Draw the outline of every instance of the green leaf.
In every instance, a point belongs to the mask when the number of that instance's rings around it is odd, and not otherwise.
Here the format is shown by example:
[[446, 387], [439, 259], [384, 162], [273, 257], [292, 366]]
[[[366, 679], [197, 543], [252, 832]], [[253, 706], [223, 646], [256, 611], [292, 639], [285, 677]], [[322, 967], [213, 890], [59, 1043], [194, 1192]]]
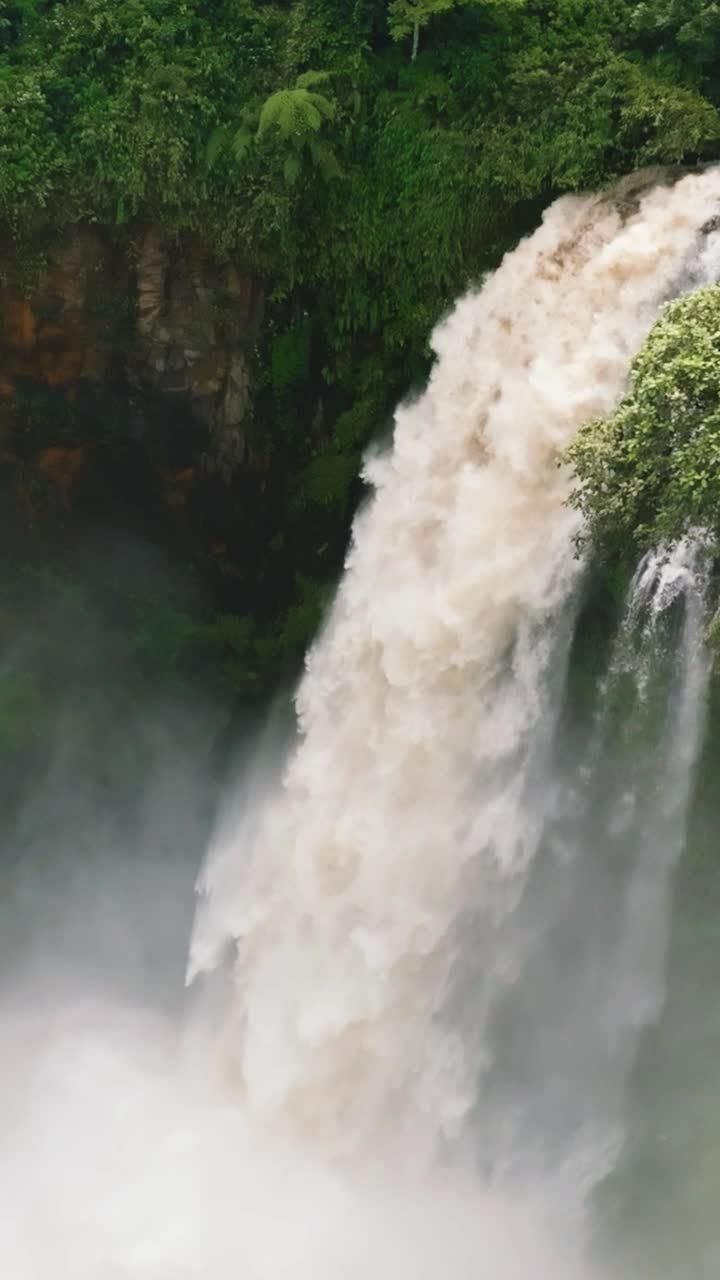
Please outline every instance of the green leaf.
[[283, 165], [283, 176], [290, 186], [296, 182], [300, 174], [302, 167], [300, 156], [296, 153], [291, 153], [286, 156]]
[[253, 140], [253, 135], [249, 129], [243, 125], [236, 132], [233, 139], [232, 148], [233, 156], [236, 162], [241, 162], [245, 156]]
[[230, 130], [228, 125], [220, 125], [213, 130], [206, 145], [205, 154], [205, 163], [208, 172], [212, 171], [221, 153], [226, 147], [228, 143]]

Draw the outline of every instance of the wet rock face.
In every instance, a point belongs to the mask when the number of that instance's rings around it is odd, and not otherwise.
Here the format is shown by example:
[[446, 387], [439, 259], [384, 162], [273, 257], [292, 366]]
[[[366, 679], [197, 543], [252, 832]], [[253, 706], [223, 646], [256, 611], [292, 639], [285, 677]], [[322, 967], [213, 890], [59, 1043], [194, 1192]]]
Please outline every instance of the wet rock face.
[[27, 285], [0, 246], [0, 542], [42, 557], [46, 548], [93, 536], [90, 531], [112, 521], [119, 527], [150, 520], [155, 538], [222, 586], [233, 580], [256, 525], [262, 494], [257, 475], [259, 459], [247, 446], [255, 391], [253, 373], [264, 298], [260, 283], [231, 264], [218, 264], [200, 242], [169, 240], [149, 226], [121, 246], [100, 228], [78, 227], [43, 252], [43, 267]]
[[128, 291], [128, 275], [114, 253], [103, 247], [96, 233], [79, 230], [68, 243], [57, 248], [37, 283], [31, 289], [6, 278], [0, 293], [0, 394], [10, 396], [18, 383], [33, 382], [48, 387], [66, 386], [84, 378], [98, 380], [111, 374], [113, 333], [120, 315], [117, 300]]
[[128, 374], [135, 387], [150, 387], [164, 394], [188, 396], [193, 415], [208, 428], [208, 460], [229, 473], [244, 459], [244, 429], [251, 411], [251, 357], [262, 314], [263, 295], [259, 282], [240, 273], [231, 265], [215, 265], [204, 247], [197, 243], [170, 246], [152, 227], [141, 237], [136, 261], [137, 339], [128, 362]]
[[[23, 288], [10, 277], [0, 288], [0, 396], [7, 414], [18, 388], [54, 390], [76, 397], [80, 386], [107, 384], [128, 394], [149, 393], [168, 402], [168, 411], [179, 409], [196, 423], [205, 465], [227, 476], [244, 461], [246, 432], [252, 408], [252, 356], [262, 315], [262, 285], [229, 264], [216, 264], [200, 242], [171, 243], [154, 228], [142, 229], [131, 246], [119, 248], [95, 228], [77, 228], [47, 254], [47, 264], [33, 287]], [[47, 439], [46, 446], [60, 443]]]

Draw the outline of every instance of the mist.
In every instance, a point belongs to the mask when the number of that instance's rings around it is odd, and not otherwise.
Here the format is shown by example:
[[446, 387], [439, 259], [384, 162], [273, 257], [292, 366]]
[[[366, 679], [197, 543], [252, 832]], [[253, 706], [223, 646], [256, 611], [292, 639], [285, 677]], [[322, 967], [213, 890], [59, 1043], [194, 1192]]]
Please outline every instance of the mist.
[[[228, 1051], [228, 1009], [235, 987], [229, 970], [188, 991], [186, 971], [198, 873], [274, 785], [293, 739], [285, 707], [270, 712], [259, 736], [239, 743], [221, 770], [213, 749], [227, 722], [227, 710], [168, 681], [148, 702], [104, 674], [102, 686], [78, 701], [74, 679], [58, 700], [56, 720], [41, 771], [26, 780], [3, 824], [0, 918], [0, 1039], [3, 1046], [0, 1102], [0, 1264], [16, 1280], [73, 1280], [259, 1276], [365, 1277], [369, 1271], [404, 1277], [475, 1276], [479, 1271], [512, 1280], [526, 1280], [546, 1255], [554, 1275], [578, 1280], [587, 1273], [548, 1241], [537, 1206], [480, 1190], [470, 1162], [456, 1158], [440, 1171], [420, 1167], [409, 1179], [406, 1160], [394, 1167], [391, 1147], [354, 1167], [328, 1164], [321, 1152], [253, 1126]], [[52, 600], [46, 621], [58, 645], [73, 645], [73, 667], [101, 669], [114, 634], [83, 600], [81, 635], [77, 607]], [[18, 664], [35, 641], [17, 632], [5, 641]]]

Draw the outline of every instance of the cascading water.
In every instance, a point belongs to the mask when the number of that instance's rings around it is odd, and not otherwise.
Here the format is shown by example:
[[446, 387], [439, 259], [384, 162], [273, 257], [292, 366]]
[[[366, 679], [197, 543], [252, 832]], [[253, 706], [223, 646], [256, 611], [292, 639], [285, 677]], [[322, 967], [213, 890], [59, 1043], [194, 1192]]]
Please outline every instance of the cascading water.
[[[582, 1278], [582, 1216], [592, 1189], [612, 1165], [622, 1135], [624, 1090], [638, 1035], [660, 1001], [669, 880], [678, 853], [701, 731], [707, 669], [702, 642], [707, 571], [701, 536], [648, 558], [636, 575], [591, 725], [573, 768], [557, 756], [565, 675], [584, 568], [572, 554], [578, 518], [566, 505], [571, 479], [556, 459], [581, 423], [610, 409], [624, 389], [629, 363], [666, 298], [720, 275], [720, 234], [701, 234], [720, 203], [720, 171], [714, 169], [659, 187], [640, 182], [611, 197], [563, 198], [477, 293], [464, 298], [434, 336], [438, 359], [427, 392], [398, 412], [393, 447], [366, 464], [374, 495], [357, 520], [345, 575], [297, 695], [299, 731], [280, 778], [246, 797], [241, 822], [218, 836], [203, 875], [188, 976], [222, 968], [229, 946], [235, 948], [233, 983], [219, 1043], [199, 1016], [180, 1042], [162, 1019], [100, 1000], [54, 1013], [42, 1029], [0, 1011], [13, 1053], [12, 1092], [0, 1091], [5, 1140], [0, 1153], [0, 1262], [13, 1280], [237, 1280], [359, 1280], [371, 1274], [396, 1280]], [[616, 712], [618, 699], [632, 707], [637, 740], [623, 757]], [[220, 1081], [209, 1068], [217, 1052], [223, 1057]]]
[[497, 993], [491, 1039], [495, 1057], [477, 1108], [476, 1137], [496, 1179], [532, 1184], [540, 1178], [566, 1212], [585, 1208], [590, 1191], [615, 1165], [623, 1141], [624, 1095], [639, 1036], [660, 1012], [670, 879], [682, 846], [692, 777], [702, 736], [709, 668], [703, 642], [710, 563], [702, 534], [645, 556], [630, 585], [626, 605], [584, 744], [569, 767], [555, 766], [539, 853], [523, 900], [492, 945], [513, 978]]
[[[479, 294], [465, 298], [434, 338], [439, 360], [424, 397], [398, 413], [393, 450], [367, 465], [376, 496], [358, 520], [345, 574], [325, 632], [311, 654], [297, 701], [301, 737], [250, 847], [225, 847], [211, 863], [203, 884], [211, 899], [193, 943], [192, 971], [210, 964], [229, 933], [239, 942], [238, 1055], [249, 1108], [353, 1148], [404, 1119], [412, 1134], [453, 1135], [474, 1102], [479, 1063], [441, 1013], [458, 959], [456, 923], [472, 892], [476, 930], [493, 929], [519, 898], [538, 846], [543, 818], [529, 793], [541, 793], [559, 631], [579, 579], [571, 541], [577, 518], [567, 509], [568, 478], [556, 459], [580, 423], [609, 409], [622, 391], [630, 360], [656, 315], [658, 304], [698, 272], [698, 229], [717, 204], [720, 177], [716, 171], [653, 190], [625, 217], [609, 200], [563, 199], [552, 208], [540, 230], [511, 254]], [[717, 232], [699, 272], [715, 275]], [[495, 960], [484, 982], [491, 1001]]]

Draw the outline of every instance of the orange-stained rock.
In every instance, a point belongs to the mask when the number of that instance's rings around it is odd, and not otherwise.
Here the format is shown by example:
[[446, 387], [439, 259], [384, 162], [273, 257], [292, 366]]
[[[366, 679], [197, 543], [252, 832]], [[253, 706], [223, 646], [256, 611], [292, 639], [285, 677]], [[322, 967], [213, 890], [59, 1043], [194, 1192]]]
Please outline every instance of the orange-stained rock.
[[48, 344], [56, 347], [67, 343], [69, 326], [44, 322], [40, 324], [37, 330], [37, 341], [38, 345]]
[[[20, 397], [41, 387], [57, 389], [64, 395], [92, 396], [105, 384], [135, 405], [135, 393], [177, 401], [206, 436], [198, 453], [210, 469], [229, 477], [246, 458], [246, 428], [251, 418], [256, 340], [262, 319], [264, 290], [259, 278], [214, 257], [210, 248], [196, 237], [170, 238], [152, 226], [137, 227], [131, 248], [117, 243], [99, 228], [80, 226], [69, 228], [62, 242], [49, 244], [45, 265], [31, 284], [11, 279], [0, 285], [0, 404], [16, 390]], [[185, 503], [188, 487], [184, 481], [164, 481], [168, 504], [180, 508]], [[54, 437], [52, 423], [38, 444]]]
[[66, 494], [73, 482], [84, 461], [85, 451], [83, 447], [70, 447], [52, 446], [42, 450], [37, 457], [37, 466], [40, 471]]
[[41, 379], [51, 386], [59, 386], [79, 378], [83, 370], [84, 359], [83, 352], [78, 349], [45, 349], [40, 352], [38, 360], [38, 369]]
[[44, 287], [61, 297], [74, 299], [78, 289], [77, 277], [73, 277], [65, 270], [56, 264], [51, 264], [47, 270], [44, 281]]
[[36, 339], [36, 321], [30, 301], [26, 299], [11, 298], [4, 299], [2, 319], [7, 342], [16, 350], [27, 353], [33, 349]]
[[176, 472], [168, 473], [163, 477], [163, 500], [170, 509], [178, 511], [182, 510], [186, 503], [188, 494], [195, 482], [195, 471], [193, 467], [188, 467]]

